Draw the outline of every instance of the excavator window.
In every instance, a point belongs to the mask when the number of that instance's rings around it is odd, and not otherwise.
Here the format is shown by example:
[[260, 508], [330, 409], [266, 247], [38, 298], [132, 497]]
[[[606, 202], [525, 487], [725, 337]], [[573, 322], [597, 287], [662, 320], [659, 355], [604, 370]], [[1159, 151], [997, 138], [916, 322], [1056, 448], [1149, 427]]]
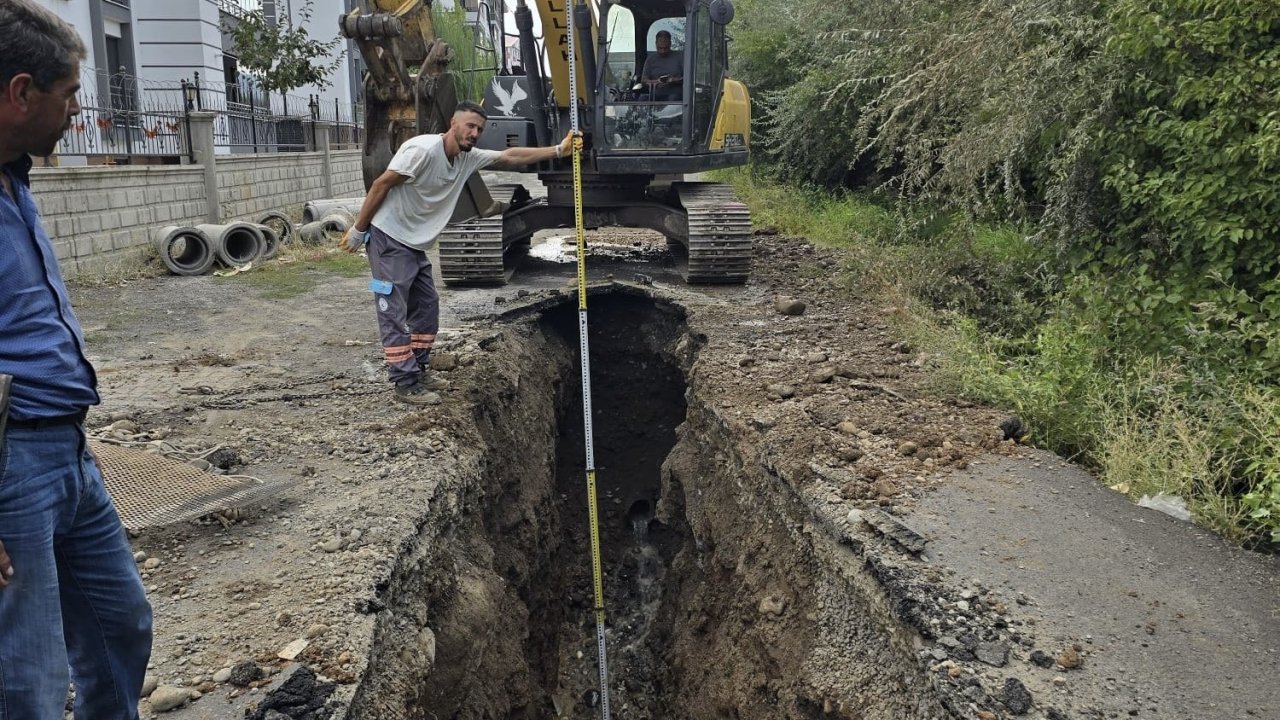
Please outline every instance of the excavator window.
[[702, 147], [707, 144], [714, 121], [715, 105], [726, 68], [724, 31], [722, 25], [712, 22], [709, 5], [703, 4], [693, 16], [694, 42], [692, 69], [693, 97], [693, 145]]
[[[626, 7], [611, 5], [606, 21], [609, 32], [609, 65], [613, 67], [615, 54], [630, 56], [636, 67], [627, 85], [611, 87], [605, 110], [604, 136], [610, 148], [620, 150], [675, 150], [683, 144], [685, 77], [686, 18], [682, 16], [657, 18], [644, 27], [636, 28], [636, 19]], [[627, 18], [615, 23], [615, 13]], [[627, 77], [625, 67], [620, 77]]]

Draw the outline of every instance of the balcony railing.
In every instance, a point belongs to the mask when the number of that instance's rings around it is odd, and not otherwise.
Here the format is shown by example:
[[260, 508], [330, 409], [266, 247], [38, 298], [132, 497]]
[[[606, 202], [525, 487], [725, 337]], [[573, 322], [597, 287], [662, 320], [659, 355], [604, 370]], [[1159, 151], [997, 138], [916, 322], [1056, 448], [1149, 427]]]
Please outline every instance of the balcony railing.
[[262, 6], [262, 0], [217, 0], [219, 9], [235, 17], [242, 17], [250, 12], [261, 10]]

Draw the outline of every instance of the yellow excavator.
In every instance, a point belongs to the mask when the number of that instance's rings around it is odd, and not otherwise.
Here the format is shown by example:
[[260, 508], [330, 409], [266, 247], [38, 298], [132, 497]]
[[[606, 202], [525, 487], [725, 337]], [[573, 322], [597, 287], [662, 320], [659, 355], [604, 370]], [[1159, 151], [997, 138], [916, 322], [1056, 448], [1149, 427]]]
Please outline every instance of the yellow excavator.
[[[574, 111], [585, 142], [581, 190], [586, 228], [609, 226], [648, 228], [664, 235], [672, 249], [686, 258], [685, 277], [690, 283], [744, 283], [751, 265], [751, 224], [749, 212], [726, 184], [681, 181], [684, 174], [745, 164], [749, 159], [750, 99], [744, 84], [729, 78], [726, 29], [734, 14], [729, 0], [517, 0], [512, 12], [519, 44], [519, 63], [506, 60], [504, 29], [491, 39], [504, 58], [482, 101], [490, 118], [478, 146], [499, 150], [512, 146], [549, 146], [567, 131]], [[341, 34], [355, 41], [368, 69], [365, 81], [366, 125], [363, 166], [366, 187], [383, 172], [401, 142], [418, 134], [444, 132], [459, 99], [449, 69], [455, 53], [434, 31], [430, 0], [365, 0], [340, 20]], [[503, 284], [508, 277], [503, 261], [509, 249], [528, 244], [537, 230], [574, 226], [574, 189], [571, 160], [561, 159], [532, 168], [547, 190], [545, 198], [532, 199], [521, 185], [487, 188], [477, 175], [471, 179], [450, 225], [439, 237], [440, 269], [446, 284]], [[576, 34], [571, 61], [567, 12], [572, 12]], [[570, 71], [576, 72], [577, 98], [570, 97]], [[490, 12], [501, 28], [505, 7]], [[540, 33], [535, 31], [534, 10], [538, 14]]]

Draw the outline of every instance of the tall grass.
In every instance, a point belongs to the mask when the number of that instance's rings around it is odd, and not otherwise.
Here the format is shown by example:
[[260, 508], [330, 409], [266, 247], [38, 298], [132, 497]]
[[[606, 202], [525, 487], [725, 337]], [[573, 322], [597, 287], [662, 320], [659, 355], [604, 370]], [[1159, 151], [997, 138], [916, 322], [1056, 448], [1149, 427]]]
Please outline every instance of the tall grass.
[[[953, 220], [940, 231], [857, 195], [833, 196], [776, 185], [741, 170], [718, 175], [736, 186], [757, 222], [843, 251], [848, 282], [902, 310], [895, 319], [900, 332], [939, 360], [934, 386], [938, 392], [1006, 408], [1018, 414], [1032, 428], [1028, 441], [1079, 461], [1094, 469], [1105, 483], [1133, 497], [1165, 493], [1183, 498], [1200, 523], [1241, 544], [1280, 543], [1280, 394], [1273, 388], [1233, 375], [1207, 377], [1169, 359], [1114, 347], [1102, 330], [1106, 323], [1087, 305], [1074, 300], [1073, 290], [1036, 276], [1039, 251], [1017, 228], [981, 226]], [[979, 293], [972, 286], [975, 278], [994, 283]]]

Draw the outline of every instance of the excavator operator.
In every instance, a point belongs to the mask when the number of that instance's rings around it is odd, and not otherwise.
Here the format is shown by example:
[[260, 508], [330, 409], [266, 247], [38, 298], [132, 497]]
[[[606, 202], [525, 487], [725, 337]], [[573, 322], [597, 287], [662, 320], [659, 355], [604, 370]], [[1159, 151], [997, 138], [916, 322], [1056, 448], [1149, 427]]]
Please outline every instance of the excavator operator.
[[681, 53], [671, 51], [671, 34], [663, 29], [655, 35], [655, 52], [649, 54], [641, 72], [641, 81], [649, 89], [651, 99], [657, 101], [678, 101], [682, 99], [682, 86], [683, 58]]

